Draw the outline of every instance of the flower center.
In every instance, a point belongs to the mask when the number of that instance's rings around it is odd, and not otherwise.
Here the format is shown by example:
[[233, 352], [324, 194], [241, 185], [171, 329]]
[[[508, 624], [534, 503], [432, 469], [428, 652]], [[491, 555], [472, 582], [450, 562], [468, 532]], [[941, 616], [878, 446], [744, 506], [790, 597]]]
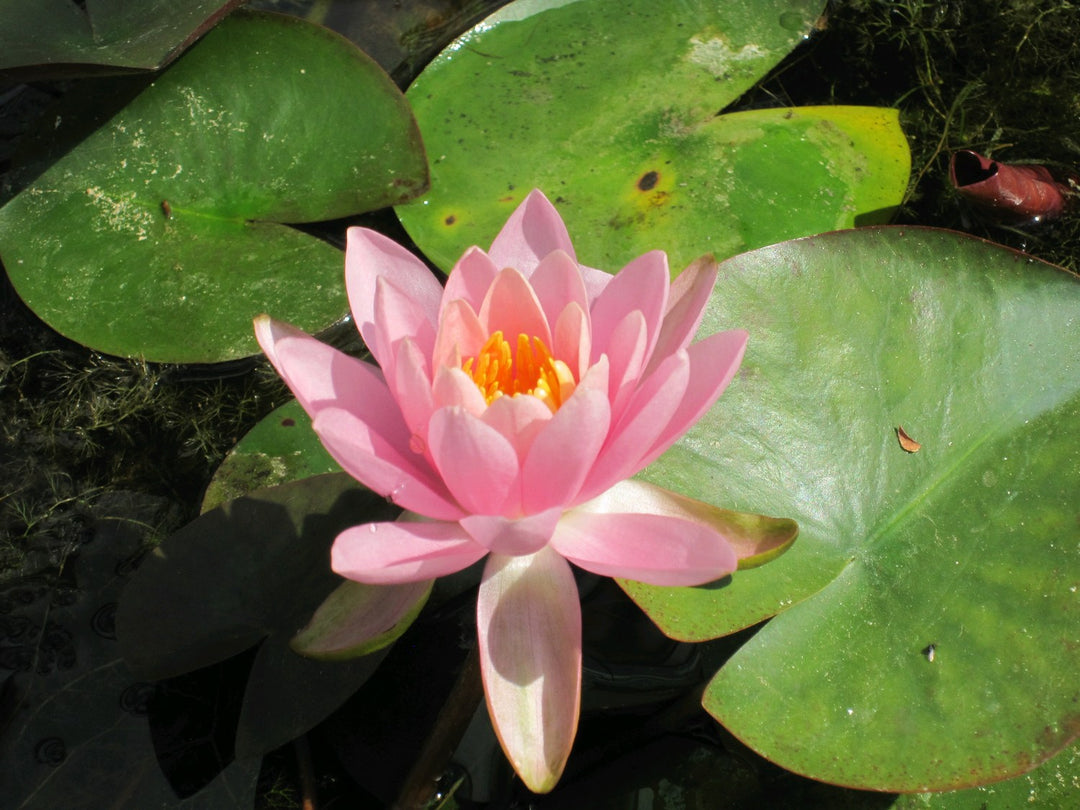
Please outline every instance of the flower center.
[[571, 371], [564, 361], [553, 359], [547, 347], [540, 338], [519, 334], [515, 352], [500, 331], [495, 331], [490, 336], [476, 357], [465, 360], [461, 367], [474, 381], [489, 404], [503, 395], [514, 396], [524, 394], [535, 396], [555, 412], [572, 392], [576, 384]]

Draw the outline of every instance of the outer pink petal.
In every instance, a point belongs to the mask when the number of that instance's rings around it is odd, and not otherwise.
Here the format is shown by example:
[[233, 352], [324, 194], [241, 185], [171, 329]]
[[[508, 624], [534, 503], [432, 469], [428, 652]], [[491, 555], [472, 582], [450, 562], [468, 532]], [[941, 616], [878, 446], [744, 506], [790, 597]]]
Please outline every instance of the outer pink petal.
[[349, 528], [337, 536], [331, 551], [331, 567], [338, 574], [352, 580], [372, 584], [393, 584], [422, 581], [456, 572], [474, 563], [487, 554], [487, 549], [477, 543], [455, 522], [413, 522], [399, 521], [367, 524]]
[[538, 434], [553, 418], [553, 412], [535, 396], [526, 395], [503, 396], [494, 400], [480, 416], [482, 421], [499, 431], [513, 446], [519, 460], [523, 461]]
[[475, 311], [479, 309], [489, 287], [500, 269], [483, 250], [474, 246], [469, 248], [457, 262], [448, 277], [442, 301], [440, 316], [450, 302], [460, 300], [465, 302]]
[[662, 251], [651, 251], [633, 260], [617, 274], [598, 297], [591, 307], [592, 337], [592, 356], [593, 362], [602, 353], [610, 354], [616, 349], [612, 345], [614, 332], [629, 312], [640, 310], [645, 319], [648, 338], [646, 349], [646, 363], [651, 353], [658, 337], [667, 302], [670, 283], [669, 271], [666, 256]]
[[711, 527], [685, 519], [661, 515], [622, 513], [611, 514], [574, 510], [562, 516], [550, 546], [570, 561], [591, 572], [606, 576], [621, 577], [661, 586], [691, 586], [713, 581], [729, 574], [737, 568], [737, 558], [725, 539]]
[[478, 597], [477, 620], [481, 670], [489, 713], [505, 754], [528, 788], [537, 793], [549, 792], [560, 779], [572, 746], [579, 717], [581, 681], [581, 622], [579, 598], [570, 566], [550, 548], [544, 548], [532, 555], [515, 557], [492, 555], [487, 562]]
[[454, 300], [445, 306], [440, 320], [432, 356], [433, 369], [443, 366], [459, 366], [464, 359], [477, 356], [487, 339], [488, 335], [471, 305], [463, 300]]
[[351, 311], [363, 338], [370, 349], [374, 344], [374, 315], [376, 280], [384, 276], [402, 293], [420, 307], [433, 327], [436, 323], [443, 290], [431, 271], [405, 248], [383, 235], [365, 228], [354, 227], [347, 230], [346, 265], [346, 284]]
[[[313, 427], [326, 448], [344, 470], [374, 491], [407, 509], [430, 518], [454, 521], [464, 514], [442, 481], [422, 456], [415, 453], [408, 447], [409, 438], [405, 438], [402, 444], [389, 442], [356, 412], [328, 406], [318, 412], [313, 421]], [[409, 433], [401, 421], [400, 433]], [[395, 405], [391, 412], [400, 419]]]
[[658, 437], [669, 423], [684, 399], [690, 376], [690, 365], [686, 351], [671, 357], [635, 391], [622, 415], [610, 431], [607, 440], [580, 491], [580, 499], [592, 498], [618, 482], [635, 474], [644, 466], [643, 459], [656, 442]]
[[711, 335], [686, 349], [690, 362], [690, 378], [684, 398], [676, 412], [655, 441], [651, 449], [644, 455], [639, 470], [649, 464], [664, 452], [697, 421], [715, 402], [737, 372], [745, 351], [748, 334], [742, 330], [732, 330]]
[[555, 208], [539, 190], [533, 190], [510, 216], [493, 242], [487, 254], [499, 269], [510, 267], [518, 270], [528, 278], [545, 256], [556, 250], [562, 250], [574, 259], [576, 256], [567, 229]]
[[649, 373], [668, 356], [687, 346], [698, 329], [717, 277], [717, 264], [711, 256], [704, 256], [694, 261], [672, 282], [665, 316], [655, 348], [645, 373]]
[[397, 345], [402, 339], [409, 338], [416, 342], [425, 357], [430, 357], [435, 341], [435, 329], [421, 306], [398, 289], [394, 283], [383, 276], [376, 280], [374, 315], [376, 322], [374, 330], [374, 343], [368, 341], [368, 347], [389, 379], [393, 377], [393, 364], [396, 358]]
[[[254, 320], [256, 338], [270, 361], [308, 413], [314, 418], [323, 407], [347, 407], [355, 402], [358, 409], [364, 409], [361, 418], [372, 419], [389, 441], [400, 441], [407, 445], [407, 434], [382, 375], [374, 366], [349, 356], [319, 341], [287, 323], [275, 320], [266, 315], [261, 315]], [[370, 399], [373, 407], [365, 407]]]
[[517, 269], [509, 268], [499, 272], [489, 289], [478, 313], [480, 321], [488, 335], [501, 330], [505, 338], [516, 352], [516, 341], [519, 334], [540, 338], [546, 346], [551, 347], [550, 328], [545, 315], [529, 283]]
[[536, 270], [530, 277], [529, 281], [545, 313], [549, 324], [554, 324], [562, 312], [569, 304], [574, 303], [587, 312], [589, 307], [588, 298], [580, 268], [576, 261], [563, 251], [556, 251], [543, 258]]
[[520, 501], [520, 463], [513, 445], [498, 431], [461, 408], [443, 408], [434, 413], [429, 426], [428, 443], [431, 454], [446, 486], [468, 513], [512, 516], [518, 512]]
[[537, 436], [524, 462], [522, 470], [522, 508], [527, 514], [555, 507], [566, 507], [573, 501], [585, 480], [607, 436], [610, 422], [610, 405], [605, 391], [580, 385]]
[[461, 519], [460, 524], [477, 543], [497, 554], [516, 556], [532, 554], [544, 547], [550, 540], [562, 513], [562, 508], [555, 508], [543, 512], [516, 519], [497, 516], [481, 515], [470, 515]]

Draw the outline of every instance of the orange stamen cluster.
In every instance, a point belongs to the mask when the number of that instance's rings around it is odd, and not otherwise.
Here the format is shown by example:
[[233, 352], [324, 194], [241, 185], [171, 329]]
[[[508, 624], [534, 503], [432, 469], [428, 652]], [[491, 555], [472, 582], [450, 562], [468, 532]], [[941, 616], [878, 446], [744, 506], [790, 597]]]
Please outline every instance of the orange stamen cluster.
[[502, 331], [495, 331], [490, 336], [476, 357], [465, 360], [461, 367], [474, 381], [489, 404], [499, 397], [526, 394], [537, 397], [555, 413], [576, 386], [573, 376], [565, 363], [552, 357], [541, 338], [518, 334], [516, 351], [512, 353], [511, 346], [504, 338]]

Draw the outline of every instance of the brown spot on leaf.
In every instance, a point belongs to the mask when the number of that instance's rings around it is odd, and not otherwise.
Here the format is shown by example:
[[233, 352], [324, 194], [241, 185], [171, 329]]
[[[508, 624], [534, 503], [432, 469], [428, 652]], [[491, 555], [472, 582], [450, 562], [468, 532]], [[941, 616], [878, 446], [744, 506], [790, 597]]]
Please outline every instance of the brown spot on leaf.
[[649, 191], [656, 187], [659, 180], [659, 176], [658, 172], [650, 170], [642, 175], [637, 182], [638, 189], [642, 191]]
[[161, 209], [166, 219], [170, 219], [172, 215], [171, 206], [167, 200], [162, 200], [160, 204]]
[[283, 418], [280, 424], [284, 427], [290, 427], [295, 426], [296, 422], [293, 418]]
[[897, 426], [896, 431], [899, 443], [902, 449], [909, 453], [914, 453], [919, 451], [922, 445], [910, 437], [903, 428], [902, 426]]
[[448, 226], [452, 226], [456, 222], [456, 218], [454, 215], [450, 215], [445, 218], [444, 223]]

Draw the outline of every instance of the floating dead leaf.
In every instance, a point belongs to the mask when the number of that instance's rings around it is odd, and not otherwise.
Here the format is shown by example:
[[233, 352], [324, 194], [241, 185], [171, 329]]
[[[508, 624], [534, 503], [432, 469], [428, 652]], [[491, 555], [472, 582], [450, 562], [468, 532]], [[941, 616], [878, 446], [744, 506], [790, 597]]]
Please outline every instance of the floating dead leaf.
[[900, 446], [905, 451], [909, 453], [914, 453], [920, 450], [922, 445], [910, 437], [903, 428], [902, 426], [897, 426], [896, 431]]

